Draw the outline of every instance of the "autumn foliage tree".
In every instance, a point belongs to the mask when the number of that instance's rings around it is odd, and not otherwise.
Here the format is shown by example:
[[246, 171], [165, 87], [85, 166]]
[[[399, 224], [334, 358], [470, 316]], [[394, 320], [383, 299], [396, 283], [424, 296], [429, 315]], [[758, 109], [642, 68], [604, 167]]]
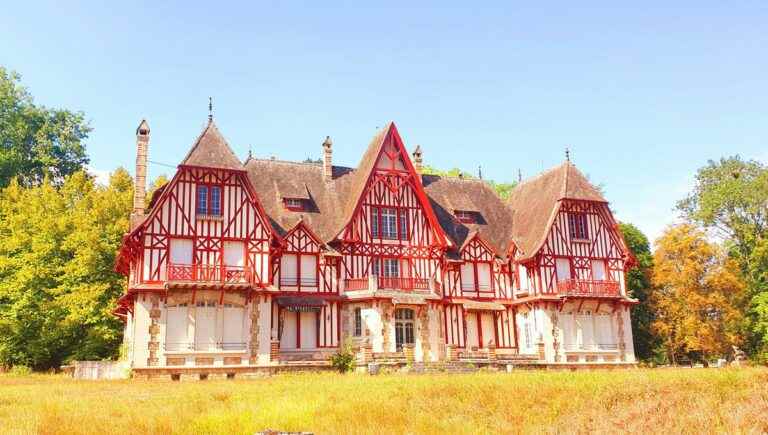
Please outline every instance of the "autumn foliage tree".
[[744, 320], [743, 311], [746, 286], [738, 265], [721, 247], [708, 241], [703, 231], [690, 224], [682, 224], [668, 228], [656, 242], [654, 261], [652, 305], [655, 312], [653, 330], [659, 336], [671, 362], [676, 363], [681, 356], [706, 363], [713, 358], [728, 356], [732, 350], [732, 346], [742, 345]]

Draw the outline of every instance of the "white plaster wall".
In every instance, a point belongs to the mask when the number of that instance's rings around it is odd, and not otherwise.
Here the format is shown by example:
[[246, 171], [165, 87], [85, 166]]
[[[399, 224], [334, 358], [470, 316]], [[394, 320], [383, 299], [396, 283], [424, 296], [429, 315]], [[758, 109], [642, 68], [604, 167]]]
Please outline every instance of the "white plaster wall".
[[134, 340], [133, 367], [146, 367], [149, 354], [148, 346], [149, 340], [149, 334], [151, 302], [148, 297], [142, 297], [140, 296], [134, 305]]
[[441, 346], [444, 346], [444, 340], [441, 339], [440, 332], [444, 324], [441, 320], [441, 311], [436, 307], [429, 309], [428, 318], [430, 333], [429, 337], [430, 343], [430, 351], [426, 358], [430, 361], [438, 361], [440, 354]]
[[373, 352], [383, 352], [382, 319], [381, 313], [378, 308], [361, 308], [361, 314], [363, 318], [364, 329], [367, 328], [370, 332], [370, 340]]

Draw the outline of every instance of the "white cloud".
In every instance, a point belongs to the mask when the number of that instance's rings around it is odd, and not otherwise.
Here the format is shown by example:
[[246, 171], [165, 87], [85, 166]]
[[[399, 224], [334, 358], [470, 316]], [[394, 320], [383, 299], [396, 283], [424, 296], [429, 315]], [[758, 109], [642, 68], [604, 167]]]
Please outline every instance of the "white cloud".
[[106, 186], [109, 185], [110, 171], [93, 168], [89, 166], [86, 171], [95, 178], [96, 183]]

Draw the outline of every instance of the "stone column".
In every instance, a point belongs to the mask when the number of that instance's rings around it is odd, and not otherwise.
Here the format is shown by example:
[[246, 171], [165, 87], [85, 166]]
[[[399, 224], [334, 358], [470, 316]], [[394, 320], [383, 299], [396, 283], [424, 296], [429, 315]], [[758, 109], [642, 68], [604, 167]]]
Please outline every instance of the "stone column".
[[618, 325], [617, 332], [617, 336], [619, 352], [620, 361], [626, 361], [626, 346], [624, 334], [624, 322], [623, 316], [624, 308], [623, 306], [619, 306], [616, 311], [616, 320]]
[[383, 351], [386, 353], [391, 352], [390, 347], [390, 330], [392, 325], [393, 307], [392, 303], [386, 302], [382, 302], [380, 306], [381, 311], [382, 323], [383, 347]]
[[160, 329], [159, 320], [161, 315], [161, 311], [159, 305], [159, 298], [155, 295], [150, 295], [151, 306], [150, 315], [149, 336], [150, 338], [148, 344], [149, 355], [147, 363], [148, 366], [159, 366], [159, 335]]
[[430, 307], [427, 305], [421, 309], [419, 315], [419, 329], [421, 342], [422, 354], [422, 361], [427, 363], [430, 359], [430, 351], [431, 347], [430, 342], [429, 313]]
[[553, 339], [554, 361], [559, 362], [561, 358], [560, 353], [559, 330], [558, 325], [559, 319], [557, 311], [553, 311], [551, 316], [552, 322], [552, 335]]
[[543, 337], [543, 335], [539, 335], [539, 340], [537, 344], [538, 356], [541, 361], [545, 361], [546, 357], [545, 350], [545, 345]]
[[258, 363], [258, 355], [260, 347], [260, 316], [260, 300], [261, 296], [256, 296], [251, 302], [251, 325], [250, 334], [251, 338], [250, 343], [250, 364], [254, 365]]

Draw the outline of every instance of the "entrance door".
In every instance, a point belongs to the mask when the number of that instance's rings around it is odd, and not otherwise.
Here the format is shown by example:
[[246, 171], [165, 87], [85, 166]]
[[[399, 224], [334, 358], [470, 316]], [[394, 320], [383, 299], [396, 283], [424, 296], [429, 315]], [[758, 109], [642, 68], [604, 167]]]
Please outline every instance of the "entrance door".
[[414, 312], [412, 309], [404, 308], [398, 308], [395, 313], [395, 325], [396, 345], [397, 351], [401, 351], [404, 345], [412, 345], [415, 343], [414, 334]]

